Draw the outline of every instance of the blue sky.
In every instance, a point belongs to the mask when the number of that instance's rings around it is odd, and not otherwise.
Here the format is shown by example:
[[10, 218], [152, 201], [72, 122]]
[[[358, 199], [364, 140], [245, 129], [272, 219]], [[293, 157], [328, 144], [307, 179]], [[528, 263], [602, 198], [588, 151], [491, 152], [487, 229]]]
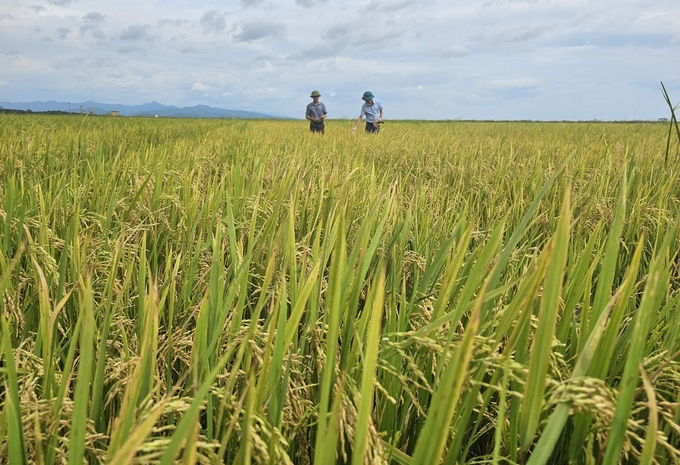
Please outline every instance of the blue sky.
[[219, 2], [158, 0], [40, 0], [28, 1], [0, 0], [0, 101], [55, 100], [77, 102], [92, 100], [104, 103], [139, 104], [155, 100], [168, 105], [186, 106], [205, 104], [217, 107], [283, 114], [302, 118], [311, 90], [318, 89], [331, 117], [357, 117], [363, 92], [370, 89], [384, 105], [386, 119], [461, 119], [605, 120], [654, 119], [670, 116], [658, 82], [663, 81], [674, 102], [680, 101], [680, 5], [677, 0], [471, 0], [456, 1], [418, 0], [240, 0]]

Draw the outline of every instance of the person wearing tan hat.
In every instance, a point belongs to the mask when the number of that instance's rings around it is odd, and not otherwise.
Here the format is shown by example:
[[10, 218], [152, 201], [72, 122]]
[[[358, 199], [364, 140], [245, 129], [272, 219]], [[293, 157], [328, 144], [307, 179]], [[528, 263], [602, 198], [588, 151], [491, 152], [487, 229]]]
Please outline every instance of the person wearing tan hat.
[[327, 111], [325, 105], [319, 101], [320, 93], [315, 89], [310, 96], [313, 100], [313, 102], [307, 105], [306, 114], [306, 119], [310, 121], [310, 132], [323, 134], [325, 131], [325, 126], [324, 122], [327, 115]]

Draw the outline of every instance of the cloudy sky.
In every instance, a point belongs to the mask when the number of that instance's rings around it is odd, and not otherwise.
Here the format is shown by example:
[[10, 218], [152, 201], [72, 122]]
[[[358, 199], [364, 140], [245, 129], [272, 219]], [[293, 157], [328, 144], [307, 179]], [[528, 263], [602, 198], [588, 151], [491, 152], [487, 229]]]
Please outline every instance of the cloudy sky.
[[302, 117], [312, 89], [319, 89], [332, 117], [358, 117], [363, 92], [370, 89], [385, 106], [385, 118], [446, 119], [553, 119], [592, 120], [653, 119], [670, 116], [659, 85], [662, 80], [675, 103], [680, 101], [680, 1], [672, 0], [237, 0], [219, 2], [170, 0], [0, 0], [0, 101], [55, 100], [77, 102], [92, 100], [104, 103], [139, 104], [155, 100], [168, 105], [189, 106], [198, 104]]

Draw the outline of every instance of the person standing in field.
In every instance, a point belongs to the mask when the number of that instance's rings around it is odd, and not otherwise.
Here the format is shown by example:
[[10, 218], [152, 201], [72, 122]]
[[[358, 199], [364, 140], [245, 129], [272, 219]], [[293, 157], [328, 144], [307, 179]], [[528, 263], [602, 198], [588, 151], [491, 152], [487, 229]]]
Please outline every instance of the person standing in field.
[[315, 89], [311, 94], [313, 102], [307, 105], [306, 114], [306, 119], [310, 121], [310, 132], [323, 134], [325, 131], [325, 126], [324, 121], [327, 115], [327, 111], [325, 105], [319, 101], [320, 93]]
[[374, 99], [374, 95], [370, 91], [366, 91], [361, 98], [366, 102], [362, 105], [361, 112], [351, 133], [355, 133], [363, 117], [366, 116], [366, 125], [365, 129], [366, 133], [375, 134], [379, 133], [383, 115], [383, 107], [380, 102]]

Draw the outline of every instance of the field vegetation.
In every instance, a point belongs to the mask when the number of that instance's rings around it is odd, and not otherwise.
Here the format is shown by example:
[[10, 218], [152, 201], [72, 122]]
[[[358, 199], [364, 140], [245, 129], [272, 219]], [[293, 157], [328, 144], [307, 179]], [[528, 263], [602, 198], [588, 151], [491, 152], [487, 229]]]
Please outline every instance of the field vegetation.
[[378, 136], [350, 135], [351, 122], [329, 121], [326, 136], [310, 135], [304, 122], [138, 119], [43, 115], [0, 115], [0, 463], [107, 463], [414, 464], [680, 463], [680, 395], [679, 156], [676, 144], [667, 152], [668, 126], [661, 124], [553, 123], [389, 122]]

